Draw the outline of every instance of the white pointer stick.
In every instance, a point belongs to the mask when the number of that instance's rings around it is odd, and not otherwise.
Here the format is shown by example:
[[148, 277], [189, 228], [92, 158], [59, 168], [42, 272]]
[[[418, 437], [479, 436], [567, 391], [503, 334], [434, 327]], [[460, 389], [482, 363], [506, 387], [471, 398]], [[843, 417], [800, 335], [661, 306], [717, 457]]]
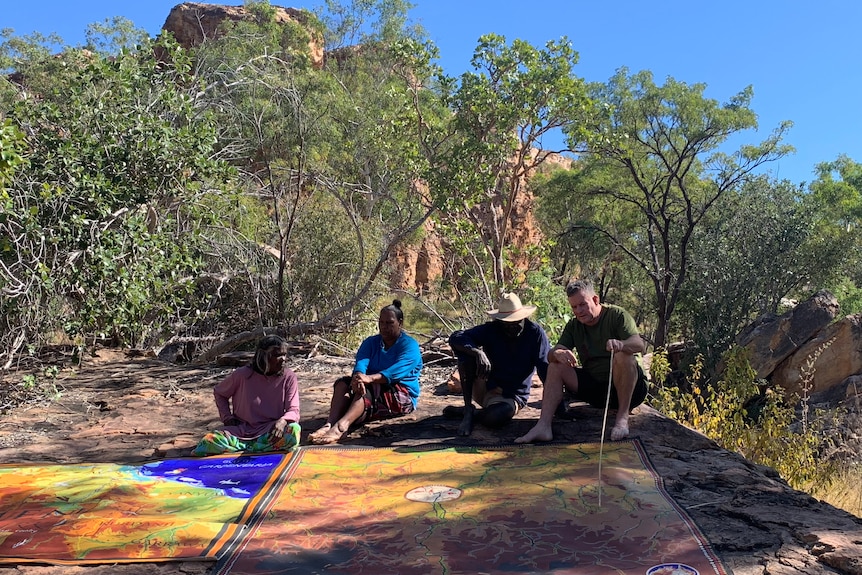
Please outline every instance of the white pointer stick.
[[610, 358], [610, 366], [608, 386], [608, 390], [605, 407], [600, 442], [600, 449], [598, 469], [598, 491], [599, 489], [598, 502], [600, 508], [601, 506], [602, 482], [602, 476], [601, 472], [603, 448], [603, 442], [605, 434], [607, 417], [609, 408], [609, 402], [613, 381], [612, 377], [613, 373], [613, 360], [614, 352], [612, 348]]

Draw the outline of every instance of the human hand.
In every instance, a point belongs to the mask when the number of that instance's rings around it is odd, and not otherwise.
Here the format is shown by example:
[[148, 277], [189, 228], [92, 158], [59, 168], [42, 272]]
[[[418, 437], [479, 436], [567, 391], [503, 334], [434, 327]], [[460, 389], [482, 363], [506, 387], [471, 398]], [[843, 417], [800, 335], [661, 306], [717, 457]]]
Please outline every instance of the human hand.
[[563, 348], [558, 349], [554, 350], [554, 359], [559, 363], [566, 365], [570, 367], [577, 367], [578, 363], [577, 358], [571, 350]]
[[606, 344], [606, 350], [610, 352], [618, 352], [623, 351], [624, 347], [624, 343], [620, 340], [616, 339], [609, 339]]
[[476, 372], [478, 377], [483, 377], [487, 376], [490, 372], [492, 367], [491, 363], [484, 351], [477, 349], [475, 351], [475, 355], [477, 371]]
[[278, 419], [275, 424], [272, 430], [272, 435], [277, 438], [283, 437], [285, 430], [287, 426], [287, 421], [283, 419]]
[[360, 373], [356, 372], [353, 376], [351, 380], [351, 389], [355, 395], [364, 396], [366, 391], [366, 383], [370, 383], [370, 377], [365, 374]]

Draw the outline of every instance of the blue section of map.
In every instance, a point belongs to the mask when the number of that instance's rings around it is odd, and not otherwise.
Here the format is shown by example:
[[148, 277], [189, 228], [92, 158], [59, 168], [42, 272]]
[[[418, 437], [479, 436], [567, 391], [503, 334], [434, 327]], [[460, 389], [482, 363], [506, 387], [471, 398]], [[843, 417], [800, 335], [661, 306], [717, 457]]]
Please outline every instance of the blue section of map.
[[240, 499], [248, 499], [259, 491], [270, 475], [286, 455], [277, 453], [251, 456], [243, 455], [228, 457], [189, 459], [171, 459], [147, 463], [139, 466], [128, 466], [129, 471], [142, 477], [155, 478], [178, 482], [191, 486], [216, 490], [218, 494]]

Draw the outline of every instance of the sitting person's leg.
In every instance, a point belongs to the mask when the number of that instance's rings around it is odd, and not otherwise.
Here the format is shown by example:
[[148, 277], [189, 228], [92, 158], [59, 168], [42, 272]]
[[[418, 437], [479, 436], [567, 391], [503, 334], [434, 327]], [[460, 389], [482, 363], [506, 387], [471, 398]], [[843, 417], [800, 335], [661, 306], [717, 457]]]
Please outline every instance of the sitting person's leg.
[[345, 376], [337, 379], [333, 385], [333, 394], [331, 400], [329, 413], [326, 422], [318, 429], [309, 435], [309, 441], [327, 433], [335, 422], [339, 420], [347, 411], [351, 403], [350, 390], [351, 376]]
[[473, 400], [480, 406], [484, 405], [487, 389], [487, 382], [485, 378], [478, 376], [477, 366], [475, 357], [468, 357], [459, 362], [459, 373], [461, 377], [462, 393], [465, 405], [463, 417], [457, 432], [458, 436], [469, 436], [472, 432], [475, 422], [484, 417], [483, 410], [478, 412], [473, 405]]
[[486, 398], [482, 414], [481, 423], [490, 428], [500, 428], [507, 424], [512, 420], [519, 410], [519, 406], [514, 399], [506, 398], [499, 394], [489, 394]]
[[559, 362], [553, 362], [549, 364], [547, 378], [544, 385], [539, 420], [527, 434], [515, 439], [515, 443], [528, 443], [549, 441], [553, 440], [553, 434], [552, 423], [559, 406], [564, 399], [566, 390], [577, 393], [579, 388], [578, 369]]
[[322, 444], [336, 443], [354, 426], [370, 421], [387, 419], [411, 413], [415, 408], [407, 387], [400, 385], [390, 387], [375, 383], [366, 385], [366, 390], [364, 396], [355, 396], [345, 415], [333, 424], [327, 433], [311, 438], [313, 443]]
[[192, 455], [197, 456], [214, 455], [228, 453], [242, 452], [246, 450], [247, 444], [231, 434], [221, 430], [213, 430], [205, 435], [198, 443], [192, 452]]
[[355, 423], [362, 423], [366, 417], [366, 414], [369, 408], [369, 393], [367, 390], [364, 397], [349, 391], [351, 400], [344, 414], [327, 428], [321, 428], [320, 432], [309, 436], [309, 440], [315, 444], [327, 444], [336, 443], [346, 435], [350, 428]]
[[628, 437], [629, 433], [628, 419], [632, 409], [644, 401], [647, 391], [646, 377], [636, 358], [630, 354], [618, 353], [613, 357], [613, 387], [609, 407], [616, 409], [616, 416], [614, 425], [611, 431], [611, 439], [615, 441]]

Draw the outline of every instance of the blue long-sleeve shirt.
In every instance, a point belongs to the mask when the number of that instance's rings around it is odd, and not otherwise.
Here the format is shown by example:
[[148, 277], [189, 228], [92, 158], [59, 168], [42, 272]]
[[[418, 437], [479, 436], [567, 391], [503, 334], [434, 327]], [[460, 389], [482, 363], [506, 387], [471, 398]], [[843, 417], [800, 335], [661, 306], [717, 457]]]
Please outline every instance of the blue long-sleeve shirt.
[[[542, 382], [546, 381], [550, 346], [547, 336], [543, 328], [528, 318], [520, 335], [515, 338], [507, 337], [495, 322], [488, 322], [466, 330], [453, 332], [449, 340], [450, 345], [477, 348], [481, 348], [487, 356], [491, 364], [491, 369], [487, 379], [487, 390], [499, 387], [504, 397], [515, 399], [522, 407], [529, 399], [533, 371], [537, 372]], [[459, 359], [467, 359], [459, 355]]]
[[382, 374], [390, 385], [403, 384], [409, 391], [414, 407], [417, 403], [420, 391], [419, 378], [423, 365], [420, 347], [417, 341], [406, 333], [402, 331], [400, 336], [389, 349], [384, 349], [383, 339], [379, 334], [366, 338], [357, 350], [355, 366], [353, 371], [368, 375]]

